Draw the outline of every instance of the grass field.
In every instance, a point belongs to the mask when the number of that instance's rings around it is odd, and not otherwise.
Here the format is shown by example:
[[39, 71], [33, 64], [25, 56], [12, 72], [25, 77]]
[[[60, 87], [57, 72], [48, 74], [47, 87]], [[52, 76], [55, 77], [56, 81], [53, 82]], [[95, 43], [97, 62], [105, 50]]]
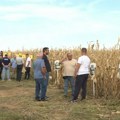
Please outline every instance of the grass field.
[[48, 91], [49, 101], [41, 102], [35, 101], [34, 98], [34, 94], [35, 84], [33, 80], [27, 81], [23, 80], [25, 81], [18, 82], [14, 81], [6, 81], [4, 82], [0, 81], [0, 120], [120, 120], [120, 100], [115, 100], [114, 98], [110, 100], [106, 100], [101, 98], [99, 99], [92, 98], [92, 97], [88, 95], [87, 99], [84, 101], [79, 101], [76, 103], [69, 103], [70, 97], [64, 98], [63, 93], [63, 89], [59, 89], [51, 85], [49, 86]]

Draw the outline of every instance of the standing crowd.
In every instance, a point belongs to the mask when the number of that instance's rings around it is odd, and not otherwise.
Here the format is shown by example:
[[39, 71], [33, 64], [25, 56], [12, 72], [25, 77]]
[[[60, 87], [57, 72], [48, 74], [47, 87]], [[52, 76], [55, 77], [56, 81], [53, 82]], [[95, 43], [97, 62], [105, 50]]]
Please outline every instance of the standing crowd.
[[[21, 81], [22, 73], [22, 69], [25, 68], [25, 78], [23, 79], [30, 79], [30, 71], [32, 66], [33, 66], [35, 83], [35, 100], [40, 101], [46, 101], [48, 97], [49, 98], [46, 94], [49, 80], [49, 75], [51, 71], [51, 66], [48, 57], [49, 53], [49, 49], [48, 47], [44, 47], [42, 52], [38, 54], [36, 60], [34, 60], [33, 65], [31, 59], [29, 56], [29, 54], [26, 54], [26, 58], [24, 61], [21, 54], [20, 53], [18, 58], [14, 54], [13, 58], [10, 59], [6, 53], [4, 57], [3, 58], [3, 53], [1, 50], [0, 57], [0, 78], [3, 82], [5, 80], [5, 76], [7, 76], [7, 79], [10, 80], [10, 67], [11, 65], [12, 73], [12, 79], [15, 79], [15, 77], [17, 81]], [[81, 55], [78, 59], [78, 60], [73, 59], [73, 55], [71, 53], [67, 53], [67, 57], [66, 57], [60, 61], [60, 63], [62, 66], [63, 75], [64, 83], [64, 96], [67, 97], [68, 95], [68, 91], [69, 83], [70, 83], [72, 91], [71, 95], [72, 97], [71, 103], [72, 102], [76, 102], [79, 96], [80, 91], [81, 93], [81, 98], [79, 99], [83, 100], [86, 99], [87, 87], [87, 82], [90, 71], [90, 59], [87, 54], [87, 50], [86, 48], [82, 48], [81, 51]]]
[[20, 82], [22, 78], [22, 71], [24, 67], [25, 69], [25, 79], [27, 79], [27, 81], [30, 77], [31, 60], [31, 58], [29, 56], [29, 54], [26, 54], [26, 58], [25, 60], [23, 59], [21, 54], [20, 53], [18, 57], [15, 56], [17, 55], [13, 55], [13, 56], [12, 58], [9, 58], [6, 52], [4, 56], [3, 57], [3, 53], [1, 50], [0, 55], [0, 78], [3, 82], [6, 78], [9, 82], [11, 79], [15, 79]]
[[[71, 94], [72, 98], [71, 102], [77, 102], [78, 97], [80, 92], [81, 92], [81, 98], [79, 99], [83, 100], [86, 99], [87, 87], [87, 82], [90, 71], [90, 59], [87, 54], [87, 50], [86, 48], [82, 48], [81, 51], [81, 55], [78, 59], [78, 61], [72, 58], [74, 56], [70, 53], [67, 53], [67, 57], [59, 62], [62, 64], [63, 73], [64, 85], [64, 96], [67, 97], [68, 95], [68, 91], [69, 83], [71, 84], [72, 92]], [[43, 101], [47, 100], [48, 97], [46, 95], [48, 83], [49, 77], [49, 72], [51, 72], [51, 68], [47, 55], [49, 55], [49, 48], [45, 47], [44, 49], [43, 47], [43, 53], [41, 53], [37, 55], [37, 59], [35, 60], [33, 65], [34, 71], [34, 76], [36, 83], [35, 95], [35, 99], [38, 101]]]

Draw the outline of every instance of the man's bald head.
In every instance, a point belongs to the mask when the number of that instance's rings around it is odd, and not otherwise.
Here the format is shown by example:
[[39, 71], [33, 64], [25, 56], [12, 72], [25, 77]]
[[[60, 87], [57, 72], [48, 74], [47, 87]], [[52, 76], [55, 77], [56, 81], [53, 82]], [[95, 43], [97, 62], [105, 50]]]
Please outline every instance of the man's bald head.
[[72, 53], [68, 52], [70, 53], [67, 53], [67, 56], [68, 60], [72, 60]]
[[37, 56], [37, 58], [42, 58], [43, 57], [43, 53], [38, 53]]

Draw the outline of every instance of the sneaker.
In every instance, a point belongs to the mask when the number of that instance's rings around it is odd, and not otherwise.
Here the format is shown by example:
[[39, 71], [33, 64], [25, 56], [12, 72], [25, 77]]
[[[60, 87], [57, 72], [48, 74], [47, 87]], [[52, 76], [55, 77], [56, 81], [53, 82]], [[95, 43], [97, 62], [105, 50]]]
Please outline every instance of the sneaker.
[[80, 101], [86, 100], [85, 99], [85, 98], [81, 98]]
[[37, 98], [34, 99], [37, 101], [41, 101], [41, 99]]
[[45, 99], [49, 99], [49, 97], [47, 96], [45, 96]]
[[41, 101], [47, 101], [49, 100], [45, 98], [41, 98]]
[[76, 103], [78, 101], [76, 100], [71, 100], [70, 102], [72, 103]]

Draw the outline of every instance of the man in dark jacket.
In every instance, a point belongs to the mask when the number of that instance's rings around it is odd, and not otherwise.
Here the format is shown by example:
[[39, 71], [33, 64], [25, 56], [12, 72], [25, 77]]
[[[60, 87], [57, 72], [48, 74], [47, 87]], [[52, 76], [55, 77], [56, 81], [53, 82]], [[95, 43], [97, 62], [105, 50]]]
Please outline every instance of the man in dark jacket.
[[10, 80], [10, 66], [11, 62], [10, 64], [10, 59], [9, 59], [7, 54], [5, 54], [5, 56], [2, 61], [3, 68], [2, 73], [2, 79], [4, 82], [5, 78], [6, 73], [7, 75], [7, 79]]
[[[44, 47], [43, 50], [43, 60], [44, 60], [47, 72], [46, 73], [46, 79], [44, 80], [45, 88], [45, 92], [44, 90], [45, 94], [46, 95], [47, 89], [49, 78], [49, 72], [51, 72], [51, 66], [49, 61], [47, 55], [49, 55], [49, 48], [48, 47]], [[46, 97], [47, 97], [48, 96], [46, 96]]]

